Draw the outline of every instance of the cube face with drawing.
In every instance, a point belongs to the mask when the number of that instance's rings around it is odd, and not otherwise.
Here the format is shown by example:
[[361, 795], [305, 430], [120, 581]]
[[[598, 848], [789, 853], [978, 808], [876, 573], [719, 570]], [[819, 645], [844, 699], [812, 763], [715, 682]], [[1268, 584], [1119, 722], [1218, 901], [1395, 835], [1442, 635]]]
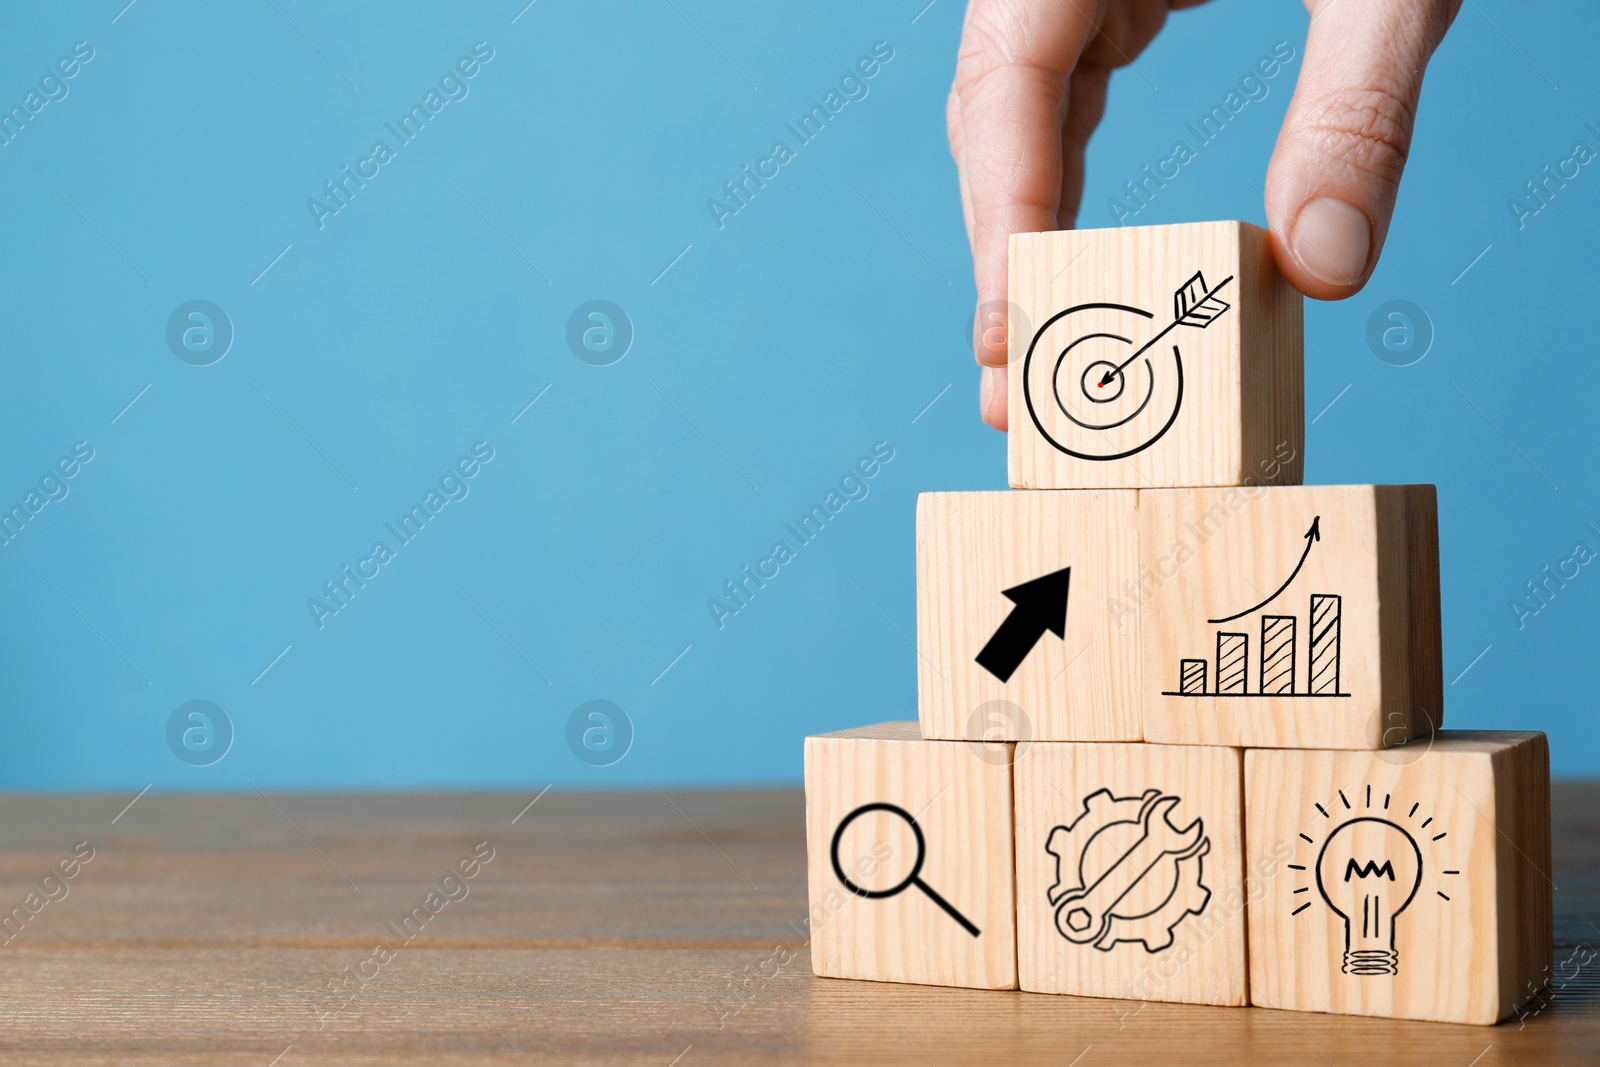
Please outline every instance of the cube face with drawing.
[[1114, 605], [1130, 597], [1138, 581], [1138, 495], [1131, 491], [922, 493], [917, 508], [917, 640], [919, 718], [928, 738], [982, 740], [1139, 740], [1143, 735], [1140, 690], [1139, 619], [1134, 611], [1119, 612]]
[[1381, 752], [1254, 750], [1245, 753], [1246, 861], [1293, 850], [1283, 874], [1249, 909], [1251, 1003], [1266, 1007], [1490, 1025], [1512, 1013], [1548, 981], [1553, 958], [1549, 754], [1543, 733], [1445, 731]]
[[1012, 845], [1011, 744], [923, 741], [916, 722], [889, 722], [806, 738], [804, 745], [811, 961], [817, 976], [998, 989], [1016, 988]]
[[1299, 483], [1303, 445], [1302, 298], [1275, 269], [1268, 232], [1244, 222], [1223, 222], [1018, 234], [1011, 236], [1008, 320], [1008, 461], [1010, 484], [1017, 488], [1147, 488]]
[[1139, 495], [1142, 557], [1139, 613], [1143, 633], [1145, 738], [1162, 743], [1279, 747], [1379, 749], [1437, 729], [1443, 719], [1436, 499], [1432, 485], [1267, 487], [1145, 492]]
[[1015, 767], [1018, 961], [1019, 985], [1024, 991], [1235, 1006], [1247, 1004], [1244, 855], [1241, 812], [1242, 752], [1230, 748], [1136, 744], [1038, 742], [1019, 746]]

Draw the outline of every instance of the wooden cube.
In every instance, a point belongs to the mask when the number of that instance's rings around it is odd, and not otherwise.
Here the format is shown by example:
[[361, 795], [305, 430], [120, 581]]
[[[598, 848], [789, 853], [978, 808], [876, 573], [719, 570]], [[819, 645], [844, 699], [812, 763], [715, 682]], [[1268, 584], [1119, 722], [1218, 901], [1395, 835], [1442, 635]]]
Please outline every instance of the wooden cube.
[[1436, 500], [1434, 486], [1272, 486], [1140, 493], [1142, 564], [1140, 585], [1146, 740], [1169, 743], [1278, 747], [1374, 749], [1399, 744], [1441, 725], [1442, 675]]
[[1285, 871], [1248, 912], [1251, 1002], [1268, 1007], [1488, 1025], [1506, 1017], [1544, 985], [1554, 955], [1548, 743], [1541, 733], [1448, 731], [1384, 752], [1254, 750], [1245, 753], [1246, 854], [1254, 861], [1283, 857]]
[[1304, 427], [1302, 297], [1276, 271], [1267, 231], [1243, 222], [1223, 222], [1016, 234], [1010, 238], [1009, 465], [1010, 485], [1020, 488], [1126, 488], [1296, 484], [1301, 478]]
[[1138, 580], [1137, 494], [1131, 491], [1019, 492], [922, 493], [917, 508], [918, 693], [921, 727], [926, 738], [986, 740], [1137, 740], [1141, 738], [1139, 626], [1136, 614], [1119, 615], [1107, 605], [1133, 596]]
[[1240, 1006], [1247, 1004], [1244, 863], [1242, 823], [1242, 751], [1230, 748], [1136, 744], [1035, 743], [1020, 751], [1015, 764], [1018, 974], [1022, 990], [1144, 1000]]
[[819, 976], [1000, 989], [1016, 988], [1012, 842], [1011, 744], [925, 741], [914, 722], [890, 722], [806, 738], [805, 769], [810, 936], [813, 970]]

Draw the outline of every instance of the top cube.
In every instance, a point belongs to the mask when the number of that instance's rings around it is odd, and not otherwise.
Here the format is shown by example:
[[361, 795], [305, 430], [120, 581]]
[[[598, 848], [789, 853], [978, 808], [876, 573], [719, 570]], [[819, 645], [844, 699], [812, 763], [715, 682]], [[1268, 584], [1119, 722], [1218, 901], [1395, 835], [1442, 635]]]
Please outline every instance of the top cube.
[[1302, 296], [1276, 271], [1267, 231], [1242, 221], [1015, 234], [1009, 240], [1009, 482], [1015, 488], [1171, 488], [1300, 483], [1304, 430]]

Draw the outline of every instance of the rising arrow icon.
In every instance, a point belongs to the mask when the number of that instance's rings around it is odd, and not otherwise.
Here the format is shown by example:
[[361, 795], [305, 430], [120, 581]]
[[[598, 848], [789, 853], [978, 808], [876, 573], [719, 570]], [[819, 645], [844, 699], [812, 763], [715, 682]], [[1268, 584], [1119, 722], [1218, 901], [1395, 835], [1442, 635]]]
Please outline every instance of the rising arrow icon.
[[1263, 608], [1277, 598], [1293, 581], [1303, 567], [1311, 551], [1313, 544], [1320, 541], [1320, 516], [1316, 516], [1304, 536], [1306, 544], [1301, 556], [1294, 569], [1289, 576], [1269, 597], [1257, 604], [1240, 612], [1221, 618], [1206, 620], [1212, 624], [1227, 623]]
[[1016, 605], [976, 657], [975, 661], [1003, 682], [1007, 681], [1047, 631], [1064, 638], [1071, 568], [1068, 567], [1004, 590], [1003, 594]]

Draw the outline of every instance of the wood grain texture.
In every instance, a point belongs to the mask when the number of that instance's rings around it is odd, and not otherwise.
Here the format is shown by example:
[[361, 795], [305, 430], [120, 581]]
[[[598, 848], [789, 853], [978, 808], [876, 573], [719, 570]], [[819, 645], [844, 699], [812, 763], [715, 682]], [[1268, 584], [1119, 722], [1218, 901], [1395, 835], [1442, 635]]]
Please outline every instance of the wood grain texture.
[[1553, 884], [1550, 775], [1548, 738], [1540, 732], [1522, 739], [1520, 734], [1487, 734], [1494, 788], [1494, 807], [1482, 813], [1496, 824], [1496, 940], [1499, 947], [1500, 975], [1499, 1002], [1502, 1009], [1520, 1010], [1557, 976], [1553, 968]]
[[[0, 1061], [25, 1067], [200, 1065], [299, 1067], [303, 1065], [627, 1065], [637, 1067], [778, 1064], [1056, 1064], [1172, 1064], [1226, 1067], [1298, 1063], [1448, 1065], [1592, 1064], [1600, 1039], [1600, 969], [1592, 955], [1600, 906], [1600, 783], [1555, 784], [1556, 984], [1495, 1030], [1435, 1023], [814, 978], [808, 966], [804, 802], [801, 790], [595, 793], [552, 791], [513, 823], [535, 794], [276, 795], [271, 800], [362, 888], [354, 891], [261, 795], [146, 796], [112, 823], [133, 796], [0, 797], [0, 902], [15, 903], [76, 840], [91, 839], [97, 856], [0, 954]], [[488, 839], [498, 851], [463, 902], [453, 903], [348, 1008], [317, 1029], [324, 987], [367, 957], [387, 922], [408, 909], [471, 844]]]
[[[1016, 987], [1011, 768], [1012, 745], [923, 740], [916, 722], [893, 722], [809, 737], [805, 743], [811, 956], [813, 971], [821, 976], [1005, 989]], [[870, 898], [857, 895], [842, 883], [833, 861], [835, 831], [848, 821], [847, 832], [839, 837], [838, 863], [859, 889], [892, 895]], [[909, 879], [914, 875], [978, 929], [974, 936]], [[915, 822], [886, 811], [849, 818], [861, 805], [895, 804]]]
[[[1130, 491], [1024, 492], [921, 493], [917, 509], [917, 595], [918, 705], [923, 734], [929, 738], [987, 740], [1138, 740], [1143, 737], [1138, 616], [1111, 611], [1108, 605], [1138, 583], [1138, 530], [1136, 494]], [[1002, 591], [1070, 566], [1071, 570], [1064, 638], [1046, 632], [1006, 682], [974, 660], [1017, 606]]]
[[[1011, 485], [1018, 488], [1146, 488], [1299, 483], [1303, 464], [1303, 333], [1301, 296], [1275, 271], [1268, 232], [1244, 222], [1222, 222], [1015, 234], [1010, 238], [1010, 345], [1008, 468]], [[1132, 357], [1179, 314], [1175, 296], [1196, 274], [1226, 307], [1205, 326], [1178, 326], [1136, 359]], [[1106, 386], [1099, 370], [1133, 361]]]
[[1248, 909], [1252, 1003], [1270, 1007], [1482, 1024], [1505, 1018], [1531, 997], [1550, 975], [1552, 934], [1548, 748], [1543, 734], [1444, 731], [1409, 746], [1378, 752], [1252, 750], [1246, 754], [1247, 849], [1250, 862], [1294, 855]]
[[[1165, 743], [1279, 747], [1378, 749], [1427, 733], [1443, 722], [1436, 500], [1433, 486], [1301, 486], [1141, 492], [1139, 499], [1141, 526], [1142, 625], [1146, 739]], [[1186, 677], [1206, 695], [1183, 695]], [[1280, 591], [1270, 603], [1232, 619]]]
[[[1020, 747], [1015, 766], [1019, 984], [1027, 991], [1238, 1006], [1247, 1004], [1241, 750], [1227, 748], [1136, 744], [1034, 743]], [[1069, 889], [1098, 883], [1118, 888], [1100, 894], [1117, 915], [1097, 941], [1076, 943], [1057, 928], [1075, 895]], [[1172, 831], [1191, 830], [1197, 852], [1182, 861], [1133, 851], [1142, 838], [1159, 841], [1162, 818]], [[1147, 825], [1136, 820], [1142, 809], [1151, 815]], [[1139, 919], [1153, 911], [1159, 922]]]

